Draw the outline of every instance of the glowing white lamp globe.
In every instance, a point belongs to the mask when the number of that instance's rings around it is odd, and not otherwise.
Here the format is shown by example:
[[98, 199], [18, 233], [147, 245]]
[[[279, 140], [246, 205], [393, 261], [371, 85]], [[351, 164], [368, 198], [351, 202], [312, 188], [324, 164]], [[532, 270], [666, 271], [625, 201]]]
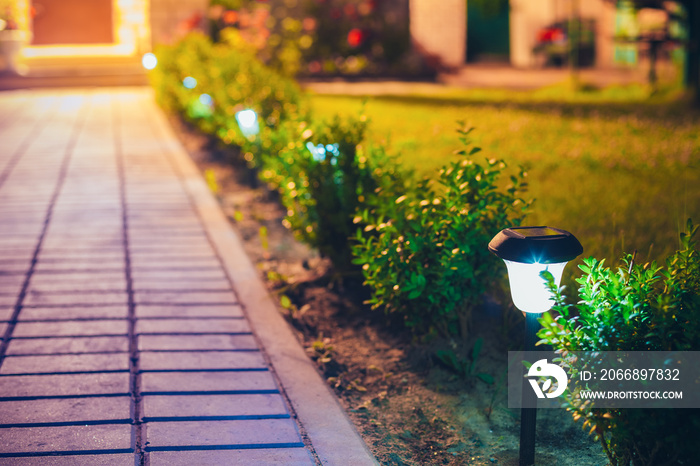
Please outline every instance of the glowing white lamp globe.
[[572, 234], [564, 230], [543, 226], [517, 227], [502, 230], [492, 239], [488, 247], [492, 253], [504, 260], [507, 267], [512, 298], [515, 306], [523, 312], [539, 314], [548, 311], [554, 303], [553, 297], [540, 273], [546, 270], [552, 274], [556, 287], [560, 284], [565, 265], [583, 252], [582, 246]]
[[240, 129], [244, 136], [249, 137], [257, 135], [259, 132], [259, 126], [256, 112], [251, 109], [247, 109], [239, 111], [235, 114], [235, 117]]
[[149, 53], [144, 54], [142, 58], [142, 64], [144, 68], [148, 70], [152, 70], [156, 67], [158, 62], [157, 58], [154, 54], [149, 52]]
[[540, 275], [541, 272], [548, 271], [553, 274], [555, 286], [559, 286], [564, 268], [567, 262], [551, 264], [543, 264], [537, 263], [529, 264], [505, 260], [504, 261], [507, 267], [512, 298], [515, 306], [523, 312], [542, 313], [550, 309], [554, 304], [554, 300], [549, 289], [547, 288], [544, 280]]

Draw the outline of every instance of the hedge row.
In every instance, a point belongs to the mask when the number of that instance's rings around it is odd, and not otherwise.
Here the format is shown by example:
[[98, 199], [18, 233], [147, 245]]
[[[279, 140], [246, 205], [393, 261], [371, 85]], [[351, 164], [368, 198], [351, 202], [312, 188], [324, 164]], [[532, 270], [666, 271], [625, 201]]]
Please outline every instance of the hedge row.
[[[480, 150], [469, 145], [469, 130], [462, 130], [462, 160], [444, 168], [436, 182], [417, 176], [388, 155], [385, 147], [368, 141], [369, 120], [364, 116], [326, 121], [314, 119], [307, 100], [296, 83], [261, 64], [232, 30], [226, 30], [222, 42], [213, 43], [203, 34], [192, 33], [177, 44], [157, 49], [158, 65], [151, 76], [159, 103], [225, 144], [236, 146], [260, 179], [277, 192], [288, 213], [285, 223], [297, 236], [329, 258], [339, 274], [362, 273], [372, 293], [371, 305], [398, 315], [419, 334], [436, 331], [446, 336], [467, 335], [471, 311], [480, 304], [481, 297], [503, 276], [502, 266], [486, 250], [487, 243], [500, 228], [519, 224], [529, 203], [522, 201], [525, 172], [512, 176], [510, 185], [501, 188], [505, 165], [501, 160], [489, 160], [479, 165], [473, 156]], [[259, 129], [241, 129], [236, 116], [241, 110], [254, 110], [258, 116]]]

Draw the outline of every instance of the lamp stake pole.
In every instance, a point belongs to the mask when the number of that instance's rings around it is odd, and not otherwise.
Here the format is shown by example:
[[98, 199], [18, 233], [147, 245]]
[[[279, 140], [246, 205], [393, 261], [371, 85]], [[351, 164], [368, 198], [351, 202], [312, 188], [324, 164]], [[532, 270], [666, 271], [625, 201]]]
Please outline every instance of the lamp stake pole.
[[[523, 377], [522, 396], [521, 421], [519, 466], [534, 466], [535, 446], [536, 420], [536, 408], [527, 406], [536, 406], [537, 400], [536, 395], [527, 382]], [[526, 312], [525, 341], [524, 351], [528, 352], [535, 351], [535, 344], [537, 340], [536, 334], [540, 327], [538, 320], [539, 314]]]

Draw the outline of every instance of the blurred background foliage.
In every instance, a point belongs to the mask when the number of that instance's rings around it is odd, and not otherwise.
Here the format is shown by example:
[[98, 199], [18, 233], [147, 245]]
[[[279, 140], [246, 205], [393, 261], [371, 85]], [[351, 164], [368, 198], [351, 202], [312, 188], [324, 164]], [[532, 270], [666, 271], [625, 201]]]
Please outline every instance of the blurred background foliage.
[[17, 29], [19, 26], [18, 22], [19, 20], [19, 11], [18, 6], [16, 1], [12, 0], [0, 0], [0, 30], [8, 30]]
[[319, 77], [342, 76], [382, 76], [421, 77], [433, 74], [420, 55], [411, 50], [408, 16], [408, 1], [381, 2], [374, 0], [276, 0], [263, 1], [242, 0], [211, 0], [208, 17], [211, 34], [214, 41], [220, 40], [222, 31], [226, 29], [236, 29], [242, 39], [254, 47], [260, 61], [286, 76]]

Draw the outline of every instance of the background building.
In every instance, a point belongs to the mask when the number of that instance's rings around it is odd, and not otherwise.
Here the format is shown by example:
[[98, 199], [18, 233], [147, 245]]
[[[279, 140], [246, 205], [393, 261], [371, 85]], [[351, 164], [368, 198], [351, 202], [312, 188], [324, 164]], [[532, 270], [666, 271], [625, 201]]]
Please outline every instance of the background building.
[[[361, 11], [367, 4], [371, 15], [383, 18], [394, 16], [410, 31], [410, 39], [401, 38], [403, 42], [410, 42], [413, 50], [424, 57], [426, 64], [442, 71], [455, 70], [470, 62], [496, 62], [522, 68], [549, 66], [565, 66], [570, 56], [567, 41], [571, 34], [567, 30], [571, 17], [580, 17], [580, 42], [579, 65], [605, 68], [620, 66], [637, 66], [649, 43], [630, 40], [639, 35], [643, 14], [635, 11], [630, 1], [584, 0], [402, 0], [380, 8], [370, 0], [331, 0], [328, 4], [353, 5], [352, 11]], [[103, 72], [140, 73], [140, 57], [158, 43], [168, 43], [194, 28], [206, 28], [211, 18], [210, 0], [0, 0], [0, 20], [5, 21], [4, 30], [0, 30], [0, 49], [5, 51], [0, 67], [10, 68], [9, 51], [23, 46], [20, 70], [36, 75], [69, 74], [77, 75]], [[377, 40], [377, 31], [402, 28], [380, 24], [373, 33], [356, 26], [354, 39]], [[283, 0], [268, 0], [258, 3], [274, 13]], [[341, 24], [338, 19], [318, 17], [315, 22]], [[647, 15], [651, 22], [663, 23], [667, 19], [663, 16]], [[297, 12], [305, 7], [304, 0], [296, 0]], [[355, 20], [369, 24], [368, 16], [357, 20], [357, 13]], [[343, 20], [352, 27], [352, 17]], [[330, 57], [329, 62], [338, 61], [339, 57]], [[335, 8], [343, 14], [348, 8]], [[370, 52], [363, 56], [371, 61]], [[393, 16], [387, 8], [396, 10]], [[316, 7], [316, 12], [326, 11]]]

